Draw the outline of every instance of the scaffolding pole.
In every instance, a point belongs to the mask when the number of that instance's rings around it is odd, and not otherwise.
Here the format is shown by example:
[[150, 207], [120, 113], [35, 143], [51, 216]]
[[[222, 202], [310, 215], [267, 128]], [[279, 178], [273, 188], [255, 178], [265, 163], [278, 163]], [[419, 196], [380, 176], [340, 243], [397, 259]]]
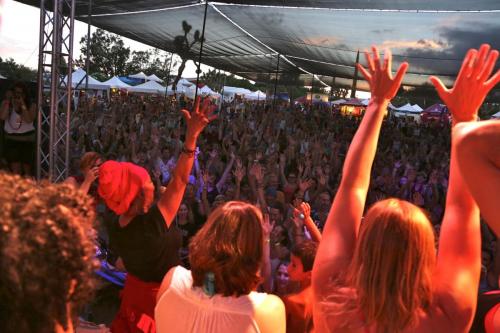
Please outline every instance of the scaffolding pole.
[[275, 110], [275, 105], [277, 89], [278, 81], [279, 70], [280, 60], [281, 55], [279, 54], [278, 53], [277, 59], [277, 63], [276, 72], [274, 88], [273, 101], [272, 108], [274, 112]]
[[[75, 0], [40, 0], [39, 64], [38, 68], [37, 99], [38, 118], [37, 122], [36, 165], [36, 175], [38, 180], [47, 179], [52, 182], [60, 182], [67, 178], [69, 170], [69, 153], [71, 102], [71, 92], [73, 53], [74, 19]], [[69, 16], [63, 14], [68, 12]]]
[[199, 78], [201, 70], [201, 65], [203, 49], [206, 21], [208, 6], [208, 1], [205, 1], [205, 6], [203, 22], [202, 30], [201, 41], [199, 56], [197, 68], [197, 74], [196, 85], [195, 90], [194, 105], [196, 105], [196, 101], [198, 94], [198, 90]]

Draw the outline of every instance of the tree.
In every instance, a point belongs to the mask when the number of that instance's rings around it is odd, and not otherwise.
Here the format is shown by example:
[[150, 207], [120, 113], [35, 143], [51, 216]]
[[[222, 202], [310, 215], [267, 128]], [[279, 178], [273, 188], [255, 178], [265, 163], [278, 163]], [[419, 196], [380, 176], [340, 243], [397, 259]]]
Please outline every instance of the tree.
[[[172, 85], [174, 92], [185, 68], [186, 64], [188, 60], [192, 60], [191, 51], [192, 47], [197, 43], [201, 43], [202, 39], [200, 35], [200, 31], [196, 30], [194, 34], [193, 39], [191, 42], [188, 39], [188, 35], [192, 29], [192, 26], [187, 23], [187, 20], [182, 22], [183, 35], [179, 35], [174, 38], [174, 45], [176, 52], [181, 58], [181, 63], [178, 69], [177, 75]], [[196, 70], [199, 71], [200, 67]]]
[[[102, 80], [117, 75], [125, 75], [126, 73], [127, 64], [130, 54], [130, 48], [125, 47], [124, 43], [120, 36], [108, 33], [101, 29], [97, 29], [92, 35], [90, 40], [89, 61], [89, 74], [94, 76]], [[80, 58], [76, 62], [78, 66], [85, 68], [86, 63], [87, 45], [87, 36], [85, 36], [80, 40], [81, 52]]]
[[9, 79], [13, 80], [26, 81], [37, 81], [37, 71], [20, 64], [16, 63], [13, 58], [6, 59], [5, 62], [0, 56], [0, 74], [1, 74]]

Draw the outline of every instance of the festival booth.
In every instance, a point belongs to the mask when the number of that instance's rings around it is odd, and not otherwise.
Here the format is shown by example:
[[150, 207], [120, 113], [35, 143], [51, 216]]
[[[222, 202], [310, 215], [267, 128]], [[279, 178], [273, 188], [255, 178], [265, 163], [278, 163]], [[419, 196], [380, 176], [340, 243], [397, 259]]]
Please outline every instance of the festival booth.
[[364, 105], [362, 101], [356, 98], [347, 98], [349, 99], [345, 99], [345, 101], [338, 104], [340, 113], [341, 115], [352, 116], [362, 116], [366, 110], [366, 105]]
[[116, 76], [115, 76], [103, 83], [109, 85], [109, 88], [112, 89], [127, 89], [131, 87], [130, 85], [122, 81]]
[[437, 121], [441, 122], [450, 121], [450, 115], [447, 107], [443, 104], [434, 104], [421, 112], [421, 121], [425, 123]]
[[245, 98], [250, 101], [259, 101], [266, 100], [267, 95], [259, 90], [257, 90], [257, 91], [250, 94], [245, 95]]
[[491, 119], [500, 119], [500, 112], [496, 113], [491, 116]]
[[148, 76], [147, 75], [146, 80], [150, 81], [154, 81], [160, 83], [161, 83], [165, 82], [154, 74], [153, 74]]
[[[71, 84], [72, 88], [77, 89], [85, 89], [86, 85], [86, 71], [78, 67], [72, 74], [71, 80]], [[88, 89], [100, 91], [109, 90], [109, 85], [105, 83], [99, 81], [92, 77], [93, 76], [88, 75]], [[68, 79], [67, 75], [64, 80], [67, 85]]]
[[413, 105], [409, 103], [397, 108], [394, 108], [392, 113], [396, 118], [403, 117], [412, 118], [414, 121], [419, 123], [421, 120], [421, 114], [423, 110], [417, 104]]
[[7, 78], [0, 74], [0, 79], [7, 79]]
[[[177, 84], [176, 89], [176, 94], [182, 94], [187, 95], [190, 91], [190, 87], [194, 86], [194, 84], [187, 80], [183, 78], [181, 78]], [[167, 87], [167, 95], [173, 95], [174, 93], [173, 89], [172, 84]], [[193, 89], [194, 92], [194, 87]]]
[[134, 74], [128, 76], [129, 78], [141, 80], [146, 81], [148, 77], [145, 73], [141, 71], [141, 72]]
[[136, 86], [132, 86], [128, 88], [128, 91], [132, 93], [156, 94], [164, 94], [165, 92], [165, 87], [154, 81], [148, 81], [144, 83]]
[[253, 94], [251, 93], [253, 92], [248, 89], [238, 87], [224, 86], [223, 89], [223, 98], [225, 102], [231, 102], [238, 98], [243, 99], [247, 95]]

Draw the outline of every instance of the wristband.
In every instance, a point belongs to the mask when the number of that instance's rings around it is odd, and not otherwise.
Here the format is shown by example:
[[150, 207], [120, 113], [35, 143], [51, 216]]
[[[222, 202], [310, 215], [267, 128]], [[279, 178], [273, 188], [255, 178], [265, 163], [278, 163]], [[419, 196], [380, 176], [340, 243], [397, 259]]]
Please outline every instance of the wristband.
[[184, 146], [183, 145], [181, 152], [185, 154], [190, 157], [194, 157], [195, 153], [196, 150], [190, 150], [188, 149]]

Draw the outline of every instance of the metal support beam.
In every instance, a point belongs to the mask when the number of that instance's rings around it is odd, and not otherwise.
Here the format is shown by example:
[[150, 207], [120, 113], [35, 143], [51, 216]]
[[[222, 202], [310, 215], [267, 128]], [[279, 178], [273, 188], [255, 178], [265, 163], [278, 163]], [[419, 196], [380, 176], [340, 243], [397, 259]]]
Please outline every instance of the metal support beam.
[[[73, 47], [75, 4], [75, 0], [41, 0], [40, 7], [39, 63], [38, 80], [37, 86], [38, 94], [37, 104], [38, 108], [37, 137], [37, 179], [47, 179], [53, 182], [63, 181], [68, 176], [69, 166], [69, 151], [71, 100], [71, 83]], [[48, 11], [49, 7], [53, 8], [53, 12]], [[69, 17], [64, 16], [64, 13], [69, 13]]]
[[351, 98], [355, 98], [355, 96], [357, 88], [358, 67], [357, 66], [359, 63], [359, 51], [358, 49], [357, 53], [354, 73], [353, 79], [353, 83], [351, 89]]
[[203, 50], [204, 38], [205, 31], [206, 21], [208, 6], [208, 0], [205, 1], [205, 6], [203, 22], [201, 38], [201, 42], [199, 56], [197, 68], [197, 75], [195, 91], [194, 105], [196, 105], [196, 101], [198, 94], [198, 88], [199, 78], [201, 71], [201, 63]]
[[274, 88], [273, 101], [272, 108], [274, 112], [275, 110], [275, 105], [277, 89], [279, 73], [280, 58], [281, 56], [282, 55], [278, 54], [277, 59], [277, 63], [275, 81]]

